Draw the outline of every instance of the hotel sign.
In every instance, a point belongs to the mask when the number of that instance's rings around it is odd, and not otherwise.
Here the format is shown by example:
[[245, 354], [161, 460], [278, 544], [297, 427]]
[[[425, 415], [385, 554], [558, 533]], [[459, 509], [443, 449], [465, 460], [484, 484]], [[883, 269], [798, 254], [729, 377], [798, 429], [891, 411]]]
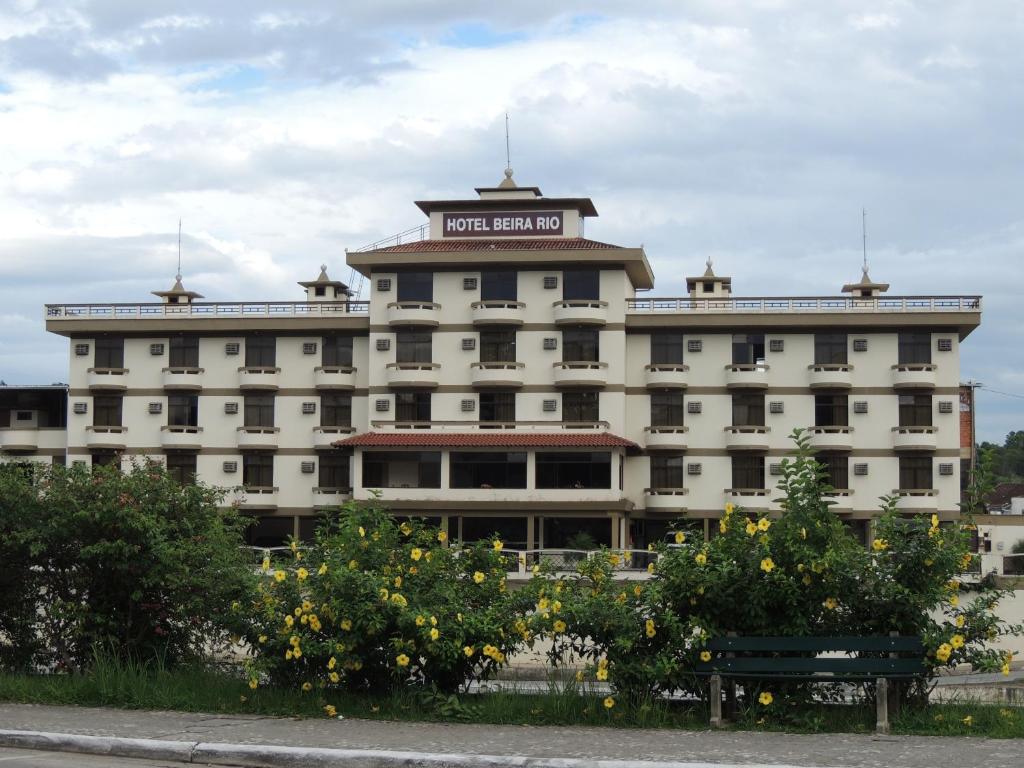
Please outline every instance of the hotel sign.
[[442, 237], [496, 237], [505, 238], [512, 237], [561, 236], [564, 230], [562, 211], [546, 211], [538, 212], [515, 211], [511, 212], [463, 212], [442, 214]]

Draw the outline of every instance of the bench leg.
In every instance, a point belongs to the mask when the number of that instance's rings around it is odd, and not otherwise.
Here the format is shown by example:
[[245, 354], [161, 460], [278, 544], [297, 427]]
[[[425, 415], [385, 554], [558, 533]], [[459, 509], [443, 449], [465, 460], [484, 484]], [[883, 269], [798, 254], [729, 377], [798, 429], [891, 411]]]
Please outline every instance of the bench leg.
[[889, 702], [888, 680], [884, 678], [878, 678], [876, 685], [876, 733], [884, 735], [888, 735], [890, 731], [889, 716], [888, 706]]
[[722, 683], [720, 675], [715, 674], [710, 677], [710, 724], [712, 728], [721, 728], [723, 725], [722, 710]]

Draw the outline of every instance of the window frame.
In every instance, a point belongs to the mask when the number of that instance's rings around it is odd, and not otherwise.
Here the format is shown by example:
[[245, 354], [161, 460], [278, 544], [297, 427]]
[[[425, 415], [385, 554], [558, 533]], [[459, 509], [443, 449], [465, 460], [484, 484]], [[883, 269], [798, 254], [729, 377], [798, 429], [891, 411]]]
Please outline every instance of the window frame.
[[685, 339], [683, 333], [673, 332], [659, 332], [650, 334], [650, 364], [655, 365], [678, 365], [684, 363]]
[[244, 364], [246, 368], [271, 368], [276, 367], [276, 357], [277, 337], [268, 335], [250, 335], [245, 337], [245, 360]]
[[[733, 393], [731, 407], [732, 421], [731, 426], [738, 427], [765, 427], [765, 397], [764, 393], [738, 392]], [[744, 412], [748, 415], [742, 420], [736, 417]]]
[[396, 302], [416, 302], [433, 303], [433, 283], [434, 273], [429, 271], [417, 270], [413, 271], [403, 271], [397, 273]]
[[199, 395], [172, 393], [168, 395], [167, 412], [167, 426], [198, 427], [198, 413]]
[[195, 368], [199, 366], [199, 336], [192, 334], [182, 334], [169, 337], [168, 344], [168, 368]]
[[527, 451], [452, 451], [449, 456], [449, 487], [455, 489], [527, 489]]
[[686, 408], [684, 394], [678, 391], [659, 391], [650, 393], [650, 427], [680, 427], [684, 425], [685, 412]]
[[94, 367], [98, 369], [124, 369], [124, 337], [118, 336], [97, 336], [94, 341]]
[[275, 428], [276, 397], [272, 394], [245, 394], [243, 398], [243, 427], [250, 428]]
[[321, 339], [321, 367], [353, 367], [353, 336], [345, 334], [324, 334]]
[[762, 490], [766, 489], [765, 466], [765, 456], [760, 454], [752, 455], [732, 455], [731, 460], [731, 474], [732, 488], [739, 489], [751, 489]]
[[514, 270], [507, 270], [490, 269], [481, 271], [480, 286], [480, 301], [518, 301], [518, 273]]
[[243, 474], [242, 485], [246, 488], [274, 488], [274, 454], [267, 452], [248, 451], [242, 454], [242, 465]]
[[814, 338], [814, 365], [847, 365], [849, 358], [849, 336], [845, 333], [815, 333]]
[[321, 393], [320, 416], [320, 427], [352, 427], [352, 395], [347, 393]]
[[898, 365], [904, 365], [931, 364], [932, 335], [928, 332], [902, 331], [898, 333]]
[[505, 328], [499, 328], [479, 331], [479, 362], [485, 363], [496, 362], [516, 362], [516, 348], [517, 334], [515, 329]]
[[600, 330], [591, 328], [573, 328], [562, 330], [562, 362], [600, 362]]
[[600, 301], [600, 269], [564, 269], [562, 276], [562, 301]]
[[395, 335], [396, 343], [396, 363], [432, 363], [432, 347], [433, 333], [429, 330], [413, 328], [397, 331]]
[[561, 393], [561, 422], [588, 423], [600, 421], [600, 393], [594, 390], [568, 390]]

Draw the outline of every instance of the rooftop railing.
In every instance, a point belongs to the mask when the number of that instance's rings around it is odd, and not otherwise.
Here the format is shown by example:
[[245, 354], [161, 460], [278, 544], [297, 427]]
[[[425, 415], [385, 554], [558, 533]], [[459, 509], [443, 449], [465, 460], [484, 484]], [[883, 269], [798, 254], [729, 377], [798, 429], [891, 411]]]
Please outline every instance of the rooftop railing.
[[982, 303], [981, 296], [891, 296], [866, 298], [848, 297], [750, 297], [704, 298], [679, 297], [675, 298], [636, 298], [627, 300], [627, 312], [700, 312], [719, 313], [742, 312], [786, 313], [845, 312], [980, 312]]
[[367, 315], [369, 311], [369, 301], [321, 302], [219, 302], [183, 304], [145, 303], [67, 304], [45, 304], [45, 319], [50, 320], [101, 320], [154, 319], [169, 318], [173, 319], [254, 318], [283, 318], [336, 317], [350, 314]]

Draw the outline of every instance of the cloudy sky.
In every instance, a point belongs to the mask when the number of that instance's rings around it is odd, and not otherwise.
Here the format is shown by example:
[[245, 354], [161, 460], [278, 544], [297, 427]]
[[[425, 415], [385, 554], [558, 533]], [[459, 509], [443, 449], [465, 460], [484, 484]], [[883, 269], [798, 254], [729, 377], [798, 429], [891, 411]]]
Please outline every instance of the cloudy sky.
[[[1024, 106], [1024, 6], [1014, 0], [905, 2], [788, 0], [619, 2], [369, 0], [365, 2], [200, 0], [0, 0], [0, 378], [9, 383], [47, 383], [66, 379], [67, 341], [43, 332], [43, 303], [141, 300], [174, 280], [178, 217], [183, 218], [185, 285], [215, 300], [301, 298], [295, 280], [313, 278], [321, 261], [345, 280], [344, 252], [422, 222], [413, 199], [471, 194], [472, 186], [497, 183], [504, 165], [504, 112], [510, 111], [515, 178], [553, 195], [592, 195], [602, 216], [588, 226], [588, 236], [625, 245], [644, 245], [657, 275], [659, 295], [682, 295], [681, 275], [695, 272], [710, 255], [742, 295], [837, 294], [842, 283], [859, 278], [862, 205], [867, 208], [871, 273], [898, 294], [984, 294], [984, 325], [964, 345], [962, 373], [994, 390], [1024, 396], [1022, 146]], [[981, 392], [979, 437], [1001, 441], [1007, 430], [1024, 428], [1024, 398]]]

